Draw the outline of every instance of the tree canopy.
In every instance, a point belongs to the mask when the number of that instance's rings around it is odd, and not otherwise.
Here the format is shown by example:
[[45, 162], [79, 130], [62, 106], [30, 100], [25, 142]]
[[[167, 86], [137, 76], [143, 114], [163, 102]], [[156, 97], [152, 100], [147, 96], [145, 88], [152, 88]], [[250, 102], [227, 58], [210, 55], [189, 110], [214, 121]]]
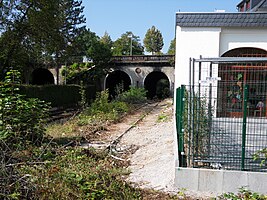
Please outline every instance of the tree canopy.
[[163, 38], [161, 32], [154, 26], [153, 26], [149, 29], [148, 29], [145, 35], [144, 41], [144, 45], [147, 52], [151, 52], [153, 54], [160, 54], [161, 51], [164, 45]]
[[175, 51], [176, 41], [174, 38], [173, 41], [172, 39], [168, 50], [168, 54], [171, 55], [175, 55]]
[[0, 10], [1, 18], [0, 29], [1, 33], [0, 40], [0, 62], [1, 72], [6, 71], [10, 68], [17, 69], [49, 63], [50, 65], [54, 62], [55, 65], [61, 63], [67, 58], [68, 58], [72, 48], [72, 44], [82, 28], [81, 25], [86, 21], [82, 14], [83, 10], [82, 1], [76, 0], [37, 0], [33, 1], [23, 0], [3, 0], [0, 2], [1, 6]]
[[143, 55], [144, 53], [144, 48], [140, 42], [140, 37], [135, 35], [131, 32], [127, 32], [121, 35], [121, 37], [116, 40], [113, 44], [112, 48], [112, 52], [114, 56], [129, 55], [132, 53], [132, 55]]
[[[105, 40], [109, 37], [106, 32], [103, 37], [99, 37], [93, 32], [88, 29], [83, 29], [73, 44], [76, 48], [76, 54], [80, 55], [82, 56], [77, 56], [78, 59], [75, 64], [69, 63], [71, 65], [65, 70], [64, 70], [67, 74], [69, 83], [78, 83], [82, 80], [85, 84], [91, 84], [96, 81], [100, 81], [101, 78], [106, 72], [109, 67], [108, 63], [110, 62], [112, 54], [110, 45], [111, 40]], [[85, 56], [94, 62], [92, 63], [81, 63], [80, 58]], [[103, 39], [104, 36], [107, 37]]]
[[107, 45], [111, 50], [113, 43], [113, 42], [110, 36], [106, 31], [104, 34], [100, 39], [100, 40], [102, 43]]

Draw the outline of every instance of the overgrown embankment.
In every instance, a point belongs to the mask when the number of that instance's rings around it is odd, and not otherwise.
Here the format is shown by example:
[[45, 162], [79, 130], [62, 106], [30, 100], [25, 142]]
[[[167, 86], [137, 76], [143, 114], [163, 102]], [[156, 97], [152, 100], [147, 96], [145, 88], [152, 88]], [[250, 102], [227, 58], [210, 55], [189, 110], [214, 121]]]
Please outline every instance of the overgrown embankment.
[[[87, 137], [93, 137], [97, 130], [104, 129], [107, 124], [115, 122], [132, 109], [126, 101], [120, 101], [108, 102], [108, 92], [102, 92], [90, 107], [85, 109], [81, 114], [65, 124], [57, 125], [48, 128], [49, 132], [45, 132], [44, 122], [46, 118], [48, 107], [45, 103], [35, 99], [29, 99], [17, 93], [18, 89], [13, 84], [12, 80], [17, 75], [12, 72], [5, 83], [1, 85], [1, 95], [0, 108], [1, 114], [0, 125], [0, 154], [1, 158], [0, 183], [0, 198], [3, 199], [141, 199], [147, 193], [133, 187], [125, 182], [124, 178], [129, 172], [125, 169], [125, 164], [118, 160], [114, 160], [105, 152], [99, 153], [92, 149], [84, 149], [78, 146], [79, 141]], [[140, 91], [142, 95], [139, 100], [145, 100], [143, 93], [145, 91]], [[78, 134], [81, 129], [86, 129], [82, 134]], [[70, 129], [67, 132], [63, 129]], [[64, 135], [59, 133], [64, 131]]]

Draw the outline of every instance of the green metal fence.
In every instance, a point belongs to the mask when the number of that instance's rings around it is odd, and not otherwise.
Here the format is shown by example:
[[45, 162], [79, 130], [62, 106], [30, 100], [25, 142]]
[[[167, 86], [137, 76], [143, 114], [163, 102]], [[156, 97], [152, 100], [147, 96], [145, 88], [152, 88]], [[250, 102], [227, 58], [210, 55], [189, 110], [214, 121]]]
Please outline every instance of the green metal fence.
[[[267, 84], [267, 68], [260, 68], [260, 72], [254, 69], [250, 70], [237, 69], [236, 64], [231, 63], [232, 68], [229, 68], [229, 63], [225, 64], [217, 63], [214, 67], [212, 62], [205, 66], [200, 61], [197, 73], [193, 66], [191, 77], [190, 85], [181, 87], [176, 90], [176, 122], [178, 138], [179, 166], [183, 167], [206, 168], [210, 168], [230, 170], [255, 171], [267, 172], [266, 155], [257, 153], [267, 147], [267, 119], [266, 106]], [[209, 77], [203, 81], [203, 76], [200, 71]], [[215, 75], [211, 70], [217, 70]], [[243, 62], [241, 66], [247, 66]], [[198, 77], [194, 76], [198, 73]], [[265, 76], [257, 76], [263, 74]], [[218, 78], [210, 78], [212, 76]]]

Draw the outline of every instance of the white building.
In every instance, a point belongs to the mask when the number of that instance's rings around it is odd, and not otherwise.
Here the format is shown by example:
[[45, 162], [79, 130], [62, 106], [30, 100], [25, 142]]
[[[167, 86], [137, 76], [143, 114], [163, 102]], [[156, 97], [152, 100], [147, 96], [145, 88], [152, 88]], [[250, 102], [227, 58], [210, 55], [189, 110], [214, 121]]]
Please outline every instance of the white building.
[[176, 81], [175, 84], [176, 88], [183, 84], [187, 85], [189, 82], [189, 72], [188, 68], [189, 64], [189, 58], [210, 57], [220, 57], [232, 50], [240, 48], [250, 48], [261, 49], [267, 52], [267, 12], [262, 13], [254, 12], [249, 13], [245, 12], [233, 13], [176, 13], [176, 54], [175, 77]]
[[[227, 13], [223, 12], [205, 13], [176, 13], [176, 53], [175, 76], [175, 88], [189, 84], [190, 80], [189, 68], [190, 58], [209, 58], [232, 57], [267, 57], [267, 12], [263, 12], [260, 8], [246, 0], [240, 3], [238, 6], [252, 9], [251, 4], [262, 12], [247, 12]], [[236, 171], [204, 169], [186, 168], [179, 166], [178, 150], [176, 153], [176, 169], [175, 167], [176, 178], [175, 182], [177, 187], [182, 188], [186, 188], [189, 190], [211, 192], [219, 193], [228, 192], [237, 192], [240, 187], [245, 186], [254, 191], [262, 193], [267, 193], [267, 174], [259, 172]], [[212, 76], [216, 78], [224, 75], [217, 66], [217, 70], [214, 70]], [[210, 76], [203, 71], [201, 79]], [[258, 1], [261, 5], [266, 6], [267, 1]], [[267, 74], [264, 74], [263, 79], [266, 80]], [[174, 148], [179, 149], [177, 143]], [[177, 142], [177, 133], [175, 133], [176, 140]], [[258, 79], [254, 77], [254, 81]]]

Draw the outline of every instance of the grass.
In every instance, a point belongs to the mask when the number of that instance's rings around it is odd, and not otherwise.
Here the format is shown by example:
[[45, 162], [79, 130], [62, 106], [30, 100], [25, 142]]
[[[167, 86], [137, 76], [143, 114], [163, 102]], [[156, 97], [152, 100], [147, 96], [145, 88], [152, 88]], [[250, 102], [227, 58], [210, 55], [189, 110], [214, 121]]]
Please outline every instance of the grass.
[[[23, 168], [24, 173], [33, 174], [32, 182], [38, 186], [37, 191], [39, 199], [153, 199], [161, 200], [174, 199], [178, 199], [177, 196], [173, 196], [165, 193], [151, 190], [145, 190], [134, 187], [129, 183], [124, 180], [130, 172], [126, 169], [129, 163], [114, 159], [104, 152], [97, 152], [93, 149], [86, 150], [76, 147], [70, 147], [66, 150], [59, 147], [54, 150], [52, 155], [49, 164], [41, 165], [36, 168], [28, 167]], [[115, 106], [119, 107], [119, 116], [114, 111], [114, 105], [107, 105], [106, 96], [104, 100], [100, 98], [97, 103], [93, 104], [92, 107], [87, 109], [77, 117], [63, 124], [55, 124], [48, 127], [47, 132], [57, 143], [63, 145], [75, 139], [77, 141], [90, 136], [93, 137], [96, 130], [104, 129], [105, 126], [111, 123], [116, 123], [126, 113], [131, 113], [130, 107], [125, 107], [126, 104], [116, 102]]]
[[79, 130], [77, 125], [77, 121], [75, 118], [74, 120], [68, 121], [63, 124], [56, 123], [51, 125], [47, 127], [46, 133], [54, 138], [71, 137], [75, 137], [79, 136]]
[[114, 161], [106, 154], [97, 152], [93, 149], [84, 149], [76, 147], [66, 149], [58, 148], [54, 148], [53, 151], [49, 151], [49, 155], [43, 154], [42, 159], [42, 163], [34, 166], [30, 165], [23, 165], [20, 169], [20, 173], [25, 174], [30, 174], [30, 181], [34, 186], [34, 199], [140, 199], [141, 195], [140, 191], [124, 181], [121, 175], [127, 175], [129, 172], [124, 168], [119, 167], [120, 165], [119, 161]]
[[158, 116], [157, 121], [158, 122], [160, 123], [161, 122], [166, 122], [168, 120], [168, 116], [166, 114], [162, 113]]
[[107, 91], [103, 91], [97, 96], [96, 100], [92, 103], [90, 107], [87, 108], [81, 113], [73, 119], [66, 122], [64, 125], [60, 124], [56, 124], [52, 125], [47, 128], [47, 134], [54, 138], [62, 138], [60, 137], [69, 138], [77, 137], [84, 138], [88, 138], [88, 136], [93, 137], [94, 133], [98, 131], [104, 130], [109, 124], [118, 122], [125, 114], [130, 112], [132, 107], [124, 102], [112, 101], [114, 102], [109, 102], [108, 95]]

